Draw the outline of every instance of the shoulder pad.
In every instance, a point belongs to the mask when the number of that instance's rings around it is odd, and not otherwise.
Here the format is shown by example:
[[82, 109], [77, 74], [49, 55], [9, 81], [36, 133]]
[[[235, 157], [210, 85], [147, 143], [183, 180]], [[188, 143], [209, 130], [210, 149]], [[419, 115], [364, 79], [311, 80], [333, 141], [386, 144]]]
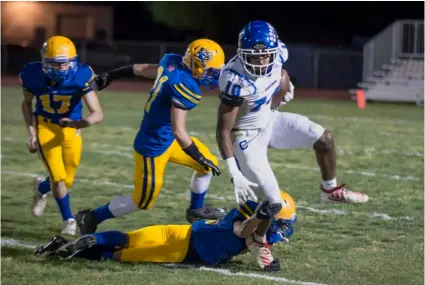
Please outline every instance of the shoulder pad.
[[242, 215], [245, 219], [251, 218], [250, 217], [255, 214], [256, 206], [257, 208], [258, 203], [250, 200], [247, 200], [246, 202], [239, 204], [237, 210], [241, 216]]
[[83, 91], [83, 93], [87, 93], [92, 90], [90, 84], [94, 79], [96, 75], [92, 68], [89, 65], [81, 64], [77, 68], [74, 80], [75, 85]]
[[219, 85], [220, 91], [227, 94], [232, 96], [243, 97], [243, 98], [251, 95], [256, 92], [255, 82], [254, 82], [245, 75], [231, 68], [222, 71], [220, 75], [219, 81]]
[[288, 60], [288, 56], [289, 56], [288, 50], [286, 46], [283, 42], [279, 40], [279, 61], [283, 64]]
[[31, 89], [35, 89], [44, 86], [46, 77], [43, 71], [41, 62], [30, 62], [24, 66], [19, 74], [19, 80], [21, 85], [26, 91], [31, 92]]
[[[180, 55], [169, 53], [171, 54], [165, 54], [162, 58], [159, 63], [159, 65], [163, 66], [166, 70], [170, 72], [174, 70], [175, 69], [177, 69], [177, 65], [181, 64], [182, 58]], [[174, 69], [173, 68], [174, 65]]]
[[171, 96], [172, 102], [178, 107], [189, 110], [197, 106], [202, 98], [199, 86], [193, 78], [185, 75], [181, 75], [175, 77], [170, 80], [170, 85], [173, 92]]

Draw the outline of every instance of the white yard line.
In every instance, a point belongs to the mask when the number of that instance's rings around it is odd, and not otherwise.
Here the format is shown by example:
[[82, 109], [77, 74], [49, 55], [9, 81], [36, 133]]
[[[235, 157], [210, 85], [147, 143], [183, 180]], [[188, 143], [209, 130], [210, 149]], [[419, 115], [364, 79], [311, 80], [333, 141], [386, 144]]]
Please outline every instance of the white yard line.
[[[343, 215], [350, 214], [342, 210], [334, 209], [318, 209], [297, 204], [297, 209], [301, 209], [316, 213], [323, 214], [339, 215]], [[128, 189], [132, 189], [134, 185], [127, 184], [123, 184], [107, 181], [100, 181], [85, 179], [75, 179], [76, 182], [85, 183], [90, 183], [98, 185], [112, 186], [121, 187]], [[386, 220], [395, 220], [399, 219], [406, 220], [413, 220], [413, 218], [404, 216], [402, 217], [392, 217], [384, 213], [380, 213], [372, 212], [367, 215], [372, 218], [378, 218]], [[34, 177], [40, 176], [38, 174], [21, 172], [14, 171], [2, 170], [1, 172], [2, 174], [19, 176]], [[233, 196], [217, 196], [212, 194], [208, 194], [208, 198], [219, 200], [233, 201]], [[162, 189], [161, 192], [166, 193], [176, 193], [168, 189]]]
[[[394, 180], [408, 180], [419, 181], [420, 178], [413, 176], [405, 176], [398, 174], [392, 174], [378, 173], [370, 172], [366, 170], [362, 171], [349, 169], [342, 172], [349, 174], [354, 174], [364, 176], [380, 177], [389, 179]], [[105, 150], [94, 149], [93, 152], [102, 154], [108, 156], [117, 156], [131, 158], [133, 157], [131, 151], [106, 150]], [[303, 170], [314, 171], [319, 171], [319, 168], [315, 167], [308, 167], [290, 164], [282, 163], [271, 163], [274, 164], [279, 164], [279, 166], [291, 169]], [[5, 136], [1, 140], [8, 141], [22, 141], [15, 138]], [[96, 144], [93, 146], [109, 148], [110, 144]], [[409, 153], [417, 156], [421, 153]], [[222, 156], [217, 153], [214, 154], [218, 157]], [[390, 149], [386, 151], [391, 151]], [[371, 151], [371, 149], [368, 150]]]
[[[395, 180], [409, 180], [418, 181], [421, 179], [420, 178], [413, 176], [404, 176], [396, 174], [386, 174], [382, 173], [382, 174], [365, 171], [353, 170], [348, 169], [350, 170], [338, 170], [345, 173], [350, 174], [354, 174], [364, 176], [373, 176], [385, 178]], [[273, 164], [277, 164], [280, 166], [278, 167], [283, 167], [291, 169], [303, 170], [314, 171], [320, 171], [320, 169], [316, 167], [307, 167], [289, 164], [283, 163], [271, 163]]]
[[400, 124], [402, 125], [411, 123], [413, 121], [407, 120], [377, 120], [376, 118], [358, 117], [335, 116], [322, 115], [305, 115], [306, 117], [314, 119], [318, 119], [335, 121], [339, 121], [360, 122], [379, 123], [388, 124], [388, 123], [395, 124]]
[[[208, 267], [203, 266], [199, 267], [189, 265], [181, 264], [164, 264], [164, 267], [171, 268], [182, 268], [195, 270], [200, 271], [204, 271], [213, 272], [218, 274], [236, 277], [238, 276], [265, 280], [302, 285], [327, 285], [322, 283], [309, 282], [305, 282], [296, 280], [292, 280], [282, 277], [278, 277], [265, 275], [256, 273], [242, 272], [232, 272], [228, 269], [224, 269]], [[34, 249], [37, 247], [34, 245], [26, 244], [14, 239], [2, 237], [1, 240], [1, 247], [17, 247], [30, 249]]]
[[[331, 209], [333, 208], [327, 209], [318, 209], [301, 205], [296, 205], [296, 209], [301, 209], [320, 214], [342, 215], [344, 215], [348, 214], [345, 211], [337, 209]], [[393, 217], [389, 215], [384, 213], [372, 212], [373, 213], [368, 213], [367, 215], [372, 218], [378, 218], [386, 220], [402, 220], [413, 221], [414, 219], [410, 217], [406, 216], [398, 217]]]
[[337, 148], [337, 153], [341, 155], [356, 155], [360, 154], [371, 155], [377, 154], [394, 155], [407, 156], [424, 157], [424, 153], [420, 152], [419, 152], [397, 151], [392, 149], [377, 149], [373, 147], [368, 147], [366, 148], [358, 151], [347, 149]]

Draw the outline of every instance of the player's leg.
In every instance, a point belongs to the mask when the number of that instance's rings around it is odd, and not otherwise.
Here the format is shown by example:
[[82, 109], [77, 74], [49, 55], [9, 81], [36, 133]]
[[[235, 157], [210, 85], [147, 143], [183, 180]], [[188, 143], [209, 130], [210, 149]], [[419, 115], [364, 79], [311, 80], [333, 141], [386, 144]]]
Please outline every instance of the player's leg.
[[[82, 148], [82, 138], [80, 132], [82, 131], [71, 128], [62, 128], [62, 133], [63, 137], [62, 144], [62, 151], [64, 164], [66, 173], [65, 182], [66, 187], [68, 190], [66, 196], [69, 202], [70, 200], [70, 195], [69, 190], [73, 184], [77, 168], [80, 164]], [[69, 233], [67, 234], [73, 234], [76, 230], [76, 223], [74, 218], [68, 220], [67, 225]]]
[[[211, 171], [208, 171], [184, 152], [175, 140], [170, 147], [170, 161], [177, 164], [189, 167], [195, 170], [192, 176], [190, 184], [190, 192], [191, 194], [190, 205], [186, 212], [186, 220], [191, 223], [200, 219], [218, 219], [224, 217], [226, 213], [224, 209], [221, 208], [205, 207], [204, 203], [207, 192], [213, 175]], [[218, 166], [218, 160], [209, 150], [204, 144], [194, 137], [191, 137], [194, 142], [197, 146], [199, 150], [204, 156]]]
[[37, 126], [37, 137], [40, 150], [39, 153], [44, 163], [50, 174], [52, 185], [53, 195], [57, 203], [64, 222], [64, 226], [61, 233], [66, 234], [74, 235], [76, 230], [76, 225], [71, 211], [68, 191], [65, 182], [66, 176], [66, 172], [63, 160], [63, 155], [61, 145], [61, 128], [60, 126], [42, 122], [38, 119]]
[[160, 263], [171, 262], [176, 263], [183, 262], [189, 250], [191, 231], [191, 225], [161, 225], [159, 226], [154, 226], [146, 227], [136, 231], [127, 233], [128, 237], [128, 247], [115, 254], [114, 259], [117, 260], [127, 262], [151, 262]]
[[322, 189], [321, 196], [322, 201], [327, 202], [333, 202], [364, 203], [368, 201], [368, 196], [362, 193], [347, 190], [343, 185], [337, 185], [336, 174], [336, 155], [335, 146], [332, 133], [324, 128], [320, 125], [311, 121], [307, 117], [300, 115], [291, 113], [279, 112], [273, 112], [272, 115], [274, 118], [274, 125], [269, 147], [279, 149], [302, 148], [313, 148], [321, 173], [322, 179], [322, 183], [320, 187]]
[[63, 131], [64, 139], [62, 143], [62, 147], [63, 157], [66, 173], [65, 184], [69, 190], [73, 185], [76, 172], [81, 160], [82, 146], [82, 141], [81, 130], [77, 130], [72, 128], [64, 128]]
[[134, 189], [132, 195], [128, 195], [117, 197], [110, 202], [93, 210], [84, 210], [77, 213], [76, 218], [81, 234], [89, 234], [95, 232], [98, 224], [108, 219], [126, 215], [139, 210], [147, 210], [151, 208], [160, 192], [163, 182], [163, 176], [169, 157], [169, 149], [164, 153], [157, 157], [146, 157], [134, 151], [135, 168], [134, 171]]
[[259, 185], [254, 189], [261, 201], [270, 201], [270, 203], [277, 203], [281, 202], [281, 198], [279, 185], [268, 160], [267, 151], [267, 146], [270, 139], [272, 128], [272, 123], [263, 130], [252, 130], [236, 131], [232, 132], [233, 140], [233, 151], [239, 167], [244, 176], [249, 180]]
[[112, 258], [112, 252], [117, 248], [124, 248], [128, 243], [128, 237], [125, 233], [118, 231], [106, 231], [104, 232], [96, 233], [94, 234], [84, 235], [77, 239], [73, 241], [69, 242], [57, 249], [56, 254], [61, 259], [69, 259], [75, 256], [81, 257], [93, 260], [110, 259]]

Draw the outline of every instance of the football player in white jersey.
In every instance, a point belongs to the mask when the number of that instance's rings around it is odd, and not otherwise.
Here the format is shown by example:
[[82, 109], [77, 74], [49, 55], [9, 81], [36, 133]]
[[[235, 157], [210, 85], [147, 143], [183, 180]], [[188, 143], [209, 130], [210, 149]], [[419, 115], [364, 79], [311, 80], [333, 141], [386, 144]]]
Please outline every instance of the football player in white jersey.
[[[271, 25], [263, 21], [255, 21], [247, 24], [242, 30], [239, 36], [238, 53], [223, 69], [220, 76], [220, 102], [216, 136], [220, 151], [227, 164], [229, 174], [234, 185], [235, 197], [238, 203], [242, 200], [253, 199], [256, 193], [261, 200], [276, 204], [281, 202], [278, 182], [270, 166], [267, 155], [267, 149], [313, 148], [321, 171], [322, 181], [320, 186], [322, 202], [364, 203], [368, 201], [368, 196], [362, 193], [347, 190], [345, 185], [338, 185], [336, 179], [336, 154], [332, 133], [316, 123], [301, 115], [276, 111], [282, 100], [288, 102], [293, 98], [294, 88], [282, 66], [288, 57], [288, 52], [285, 46], [278, 38], [277, 32]], [[276, 96], [281, 96], [279, 100], [275, 103]]]

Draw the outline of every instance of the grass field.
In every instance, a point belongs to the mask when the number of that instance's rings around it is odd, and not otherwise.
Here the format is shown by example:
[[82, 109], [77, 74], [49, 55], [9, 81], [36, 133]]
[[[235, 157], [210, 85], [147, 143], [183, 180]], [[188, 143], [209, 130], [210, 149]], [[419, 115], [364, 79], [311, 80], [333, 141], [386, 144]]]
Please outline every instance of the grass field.
[[[32, 256], [32, 249], [21, 246], [42, 244], [58, 231], [60, 219], [56, 204], [50, 195], [44, 217], [32, 218], [29, 208], [32, 197], [32, 174], [47, 174], [37, 155], [30, 155], [26, 148], [26, 133], [20, 110], [21, 92], [16, 88], [2, 88], [2, 151], [1, 209], [2, 243], [1, 264], [2, 284], [44, 284], [145, 284], [295, 284], [322, 284], [337, 285], [380, 284], [391, 285], [423, 284], [424, 182], [424, 125], [423, 108], [409, 105], [381, 104], [369, 104], [366, 110], [358, 110], [353, 102], [341, 101], [295, 100], [281, 110], [304, 114], [333, 131], [338, 149], [338, 180], [369, 194], [370, 202], [364, 205], [323, 205], [319, 203], [319, 176], [312, 150], [269, 151], [269, 156], [276, 175], [282, 187], [293, 196], [297, 204], [298, 223], [290, 244], [277, 247], [274, 251], [281, 261], [282, 273], [268, 274], [268, 278], [234, 272], [261, 274], [250, 260], [248, 255], [238, 257], [220, 271], [167, 268], [151, 264], [135, 265], [78, 261], [62, 262], [38, 259]], [[102, 124], [83, 131], [83, 157], [71, 195], [72, 211], [103, 204], [115, 196], [130, 193], [133, 173], [132, 144], [141, 119], [146, 94], [134, 93], [102, 92], [100, 97], [106, 116]], [[153, 210], [134, 214], [103, 223], [98, 230], [115, 229], [124, 231], [158, 223], [186, 223], [184, 216], [189, 200], [188, 185], [192, 171], [170, 164], [166, 171], [164, 188]], [[197, 109], [190, 112], [188, 129], [218, 154], [215, 137], [216, 98], [206, 97]], [[213, 179], [207, 200], [208, 204], [230, 208], [234, 206], [232, 189], [225, 174]], [[20, 242], [21, 245], [5, 245], [6, 241]], [[225, 165], [221, 162], [221, 168], [225, 172]]]

